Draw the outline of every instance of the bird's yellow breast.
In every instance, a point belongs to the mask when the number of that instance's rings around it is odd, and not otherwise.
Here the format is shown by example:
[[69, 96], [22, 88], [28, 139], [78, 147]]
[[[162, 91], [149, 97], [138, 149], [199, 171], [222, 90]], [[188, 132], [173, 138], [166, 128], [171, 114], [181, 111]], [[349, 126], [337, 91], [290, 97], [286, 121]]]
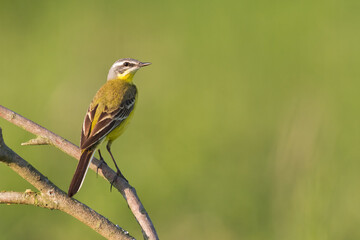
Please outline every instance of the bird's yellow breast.
[[136, 105], [136, 101], [135, 104], [134, 108], [127, 118], [117, 127], [108, 134], [106, 138], [107, 141], [113, 141], [117, 138], [123, 133], [125, 129], [132, 117], [133, 116]]

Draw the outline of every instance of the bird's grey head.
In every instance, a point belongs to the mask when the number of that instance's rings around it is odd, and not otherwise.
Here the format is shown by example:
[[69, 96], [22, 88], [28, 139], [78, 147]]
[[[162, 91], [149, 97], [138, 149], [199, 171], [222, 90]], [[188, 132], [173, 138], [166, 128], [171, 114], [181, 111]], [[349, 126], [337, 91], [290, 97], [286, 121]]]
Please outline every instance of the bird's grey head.
[[108, 75], [107, 80], [118, 79], [129, 80], [130, 82], [132, 78], [136, 71], [142, 67], [150, 65], [152, 63], [146, 62], [141, 62], [137, 60], [129, 58], [124, 58], [116, 61], [112, 66], [109, 71]]

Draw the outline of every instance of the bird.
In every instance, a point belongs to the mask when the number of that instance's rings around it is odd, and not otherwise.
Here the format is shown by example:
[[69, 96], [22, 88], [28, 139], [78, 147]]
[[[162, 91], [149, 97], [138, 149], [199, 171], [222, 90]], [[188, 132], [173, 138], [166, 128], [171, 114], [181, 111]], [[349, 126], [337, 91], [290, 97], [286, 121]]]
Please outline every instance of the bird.
[[117, 165], [111, 150], [112, 142], [122, 134], [126, 126], [133, 115], [137, 100], [137, 88], [133, 82], [133, 78], [136, 72], [141, 68], [150, 65], [150, 62], [143, 62], [130, 58], [123, 58], [116, 61], [111, 67], [108, 74], [106, 83], [98, 90], [89, 107], [85, 116], [82, 127], [80, 144], [81, 156], [68, 190], [68, 196], [71, 197], [79, 191], [82, 185], [90, 164], [97, 149], [98, 149], [101, 161], [103, 159], [99, 147], [103, 142], [107, 141], [106, 148], [110, 155], [117, 169], [117, 175], [123, 178], [127, 181]]

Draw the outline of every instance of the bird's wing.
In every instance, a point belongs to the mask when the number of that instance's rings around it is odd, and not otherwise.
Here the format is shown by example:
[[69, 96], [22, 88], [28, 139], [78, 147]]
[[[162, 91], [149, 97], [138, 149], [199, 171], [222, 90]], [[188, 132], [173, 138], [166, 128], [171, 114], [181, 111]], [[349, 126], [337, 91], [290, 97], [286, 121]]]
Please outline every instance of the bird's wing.
[[[129, 116], [131, 112], [134, 108], [136, 99], [136, 87], [131, 91], [127, 91], [118, 108], [114, 110], [109, 110], [105, 105], [101, 113], [97, 113], [100, 103], [96, 105], [92, 108], [90, 107], [85, 117], [83, 124], [81, 140], [81, 144], [80, 145], [81, 149], [86, 149], [90, 148], [103, 140], [112, 130], [118, 126]], [[99, 114], [98, 118], [94, 117]]]

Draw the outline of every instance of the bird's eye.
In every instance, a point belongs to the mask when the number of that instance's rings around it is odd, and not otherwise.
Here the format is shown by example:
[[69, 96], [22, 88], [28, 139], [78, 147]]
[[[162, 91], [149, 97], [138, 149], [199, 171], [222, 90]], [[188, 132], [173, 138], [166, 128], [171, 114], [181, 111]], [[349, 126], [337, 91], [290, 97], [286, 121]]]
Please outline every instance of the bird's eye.
[[128, 66], [130, 65], [129, 62], [124, 62], [123, 66], [127, 67]]

